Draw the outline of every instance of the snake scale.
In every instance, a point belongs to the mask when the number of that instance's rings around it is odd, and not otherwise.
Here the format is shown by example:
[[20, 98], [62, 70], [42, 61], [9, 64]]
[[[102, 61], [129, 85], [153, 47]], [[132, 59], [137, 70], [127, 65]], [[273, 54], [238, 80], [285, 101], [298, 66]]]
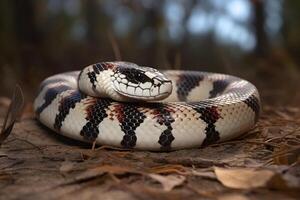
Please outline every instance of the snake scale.
[[58, 133], [72, 139], [125, 148], [160, 151], [165, 151], [206, 146], [210, 144], [234, 138], [251, 129], [257, 121], [260, 113], [261, 105], [258, 91], [254, 85], [247, 81], [237, 77], [223, 74], [193, 71], [166, 70], [160, 72], [153, 68], [140, 66], [127, 62], [101, 62], [87, 67], [80, 71], [67, 72], [49, 77], [41, 83], [40, 90], [34, 102], [34, 109], [38, 120], [43, 124]]

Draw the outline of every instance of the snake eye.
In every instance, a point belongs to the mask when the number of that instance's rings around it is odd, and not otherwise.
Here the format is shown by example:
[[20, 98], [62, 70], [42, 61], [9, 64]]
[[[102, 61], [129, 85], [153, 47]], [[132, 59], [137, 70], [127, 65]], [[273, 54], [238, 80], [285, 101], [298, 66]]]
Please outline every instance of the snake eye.
[[134, 78], [139, 82], [143, 83], [147, 82], [151, 82], [151, 79], [144, 74], [139, 72], [136, 73]]
[[148, 82], [152, 82], [152, 79], [146, 75], [145, 76], [144, 72], [137, 69], [131, 68], [120, 68], [118, 69], [119, 73], [120, 73], [126, 76], [126, 78], [128, 81], [129, 82], [137, 84], [142, 83]]

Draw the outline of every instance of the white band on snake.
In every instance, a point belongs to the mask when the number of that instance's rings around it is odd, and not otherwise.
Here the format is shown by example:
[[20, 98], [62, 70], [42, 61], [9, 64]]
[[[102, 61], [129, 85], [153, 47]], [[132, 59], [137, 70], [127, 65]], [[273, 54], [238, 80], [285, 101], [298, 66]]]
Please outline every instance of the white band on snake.
[[199, 147], [234, 138], [251, 129], [258, 120], [261, 108], [259, 94], [255, 86], [245, 80], [229, 75], [192, 71], [179, 71], [169, 70], [160, 72], [152, 68], [139, 66], [135, 64], [126, 62], [104, 62], [91, 65], [80, 71], [64, 73], [52, 76], [43, 81], [40, 87], [40, 91], [34, 102], [34, 110], [39, 121], [51, 129], [64, 136], [78, 140], [92, 142], [102, 145], [148, 150], [163, 151]]

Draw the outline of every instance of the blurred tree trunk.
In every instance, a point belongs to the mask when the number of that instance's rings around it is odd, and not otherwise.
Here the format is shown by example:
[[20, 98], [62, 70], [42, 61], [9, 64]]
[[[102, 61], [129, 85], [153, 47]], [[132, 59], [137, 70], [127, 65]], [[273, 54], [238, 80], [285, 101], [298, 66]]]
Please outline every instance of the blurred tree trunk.
[[86, 7], [85, 18], [86, 16], [87, 28], [87, 38], [89, 42], [94, 43], [98, 41], [96, 40], [100, 37], [97, 34], [97, 26], [99, 22], [98, 22], [100, 18], [99, 17], [99, 6], [96, 0], [89, 0], [87, 1], [83, 1]]
[[113, 57], [113, 51], [110, 43], [108, 34], [110, 33], [111, 19], [103, 12], [101, 3], [103, 2], [95, 0], [81, 0], [82, 9], [84, 10], [84, 16], [86, 23], [86, 27], [87, 31], [86, 35], [87, 45], [88, 45], [87, 50], [89, 53], [88, 59], [92, 61], [97, 62], [102, 59], [106, 60], [109, 58]]
[[139, 25], [137, 29], [137, 35], [141, 35], [146, 28], [149, 30], [153, 31], [153, 37], [151, 42], [144, 50], [140, 52], [141, 58], [144, 57], [145, 61], [144, 62], [146, 65], [153, 66], [157, 65], [158, 62], [159, 64], [162, 56], [163, 58], [165, 51], [165, 46], [164, 42], [161, 37], [160, 33], [164, 25], [164, 23], [162, 15], [161, 16], [162, 10], [162, 6], [160, 5], [163, 5], [165, 1], [161, 1], [161, 3], [160, 4], [156, 4], [144, 9], [143, 14], [144, 15], [143, 24]]
[[254, 20], [253, 22], [255, 30], [256, 42], [255, 52], [257, 56], [261, 57], [265, 57], [268, 54], [269, 46], [266, 33], [265, 30], [265, 21], [266, 19], [265, 12], [264, 8], [265, 4], [263, 0], [253, 0], [250, 2], [252, 2], [254, 10]]
[[41, 56], [41, 52], [40, 45], [43, 39], [41, 34], [39, 31], [37, 23], [37, 18], [36, 14], [37, 12], [37, 8], [36, 4], [40, 2], [32, 0], [14, 0], [12, 1], [14, 20], [14, 27], [16, 39], [16, 43], [18, 51], [17, 60], [18, 66], [17, 71], [21, 78], [23, 80], [28, 83], [31, 81], [30, 70], [37, 62]]
[[188, 3], [182, 5], [184, 5], [185, 13], [183, 17], [182, 23], [183, 35], [182, 39], [178, 46], [175, 47], [175, 51], [173, 51], [174, 53], [172, 57], [173, 57], [174, 62], [172, 63], [172, 67], [174, 67], [176, 69], [180, 69], [182, 65], [182, 63], [187, 63], [188, 59], [187, 58], [187, 51], [184, 50], [190, 48], [188, 47], [190, 43], [190, 35], [187, 29], [186, 23], [187, 24], [190, 17], [192, 13], [193, 9], [197, 4], [200, 5], [201, 5], [202, 2], [196, 0], [192, 0]]
[[24, 43], [25, 41], [29, 43], [34, 43], [38, 42], [38, 31], [35, 22], [35, 2], [37, 1], [31, 0], [14, 0], [14, 8], [15, 22], [15, 26], [17, 38], [19, 42]]

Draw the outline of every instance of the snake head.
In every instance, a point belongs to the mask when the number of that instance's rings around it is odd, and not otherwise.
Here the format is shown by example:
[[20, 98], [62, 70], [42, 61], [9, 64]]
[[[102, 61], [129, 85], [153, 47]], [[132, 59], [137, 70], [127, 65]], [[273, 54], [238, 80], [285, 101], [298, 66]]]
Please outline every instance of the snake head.
[[114, 72], [111, 76], [111, 80], [112, 80], [115, 91], [124, 96], [128, 97], [132, 99], [141, 100], [159, 100], [163, 99], [167, 97], [171, 94], [172, 90], [172, 82], [163, 74], [154, 68], [139, 66], [135, 64], [126, 62], [117, 62], [115, 67]]

